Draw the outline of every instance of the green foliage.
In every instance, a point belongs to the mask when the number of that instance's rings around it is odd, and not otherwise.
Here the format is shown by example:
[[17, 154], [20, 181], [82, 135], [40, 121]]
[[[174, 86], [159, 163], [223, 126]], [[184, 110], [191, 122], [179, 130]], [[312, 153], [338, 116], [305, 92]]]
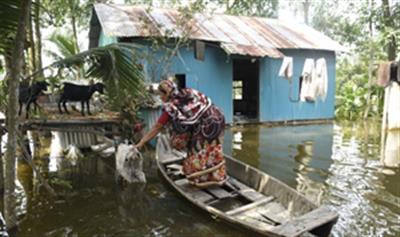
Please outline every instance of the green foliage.
[[[109, 45], [103, 47], [95, 48], [67, 57], [55, 62], [47, 67], [43, 68], [41, 71], [46, 70], [52, 73], [49, 77], [53, 81], [57, 81], [57, 77], [62, 80], [58, 75], [62, 75], [71, 70], [75, 70], [78, 65], [82, 65], [82, 69], [84, 69], [84, 77], [91, 79], [99, 79], [106, 84], [106, 94], [111, 104], [111, 108], [118, 111], [128, 98], [138, 98], [138, 100], [147, 96], [143, 83], [144, 80], [141, 66], [137, 63], [137, 59], [135, 55], [137, 55], [138, 46], [134, 44], [118, 43]], [[28, 77], [29, 78], [34, 77], [34, 73]], [[35, 73], [37, 75], [40, 71]]]
[[218, 0], [217, 3], [225, 9], [225, 13], [235, 15], [251, 16], [266, 17], [270, 17], [275, 18], [278, 16], [278, 12], [279, 0], [239, 0], [241, 1]]
[[56, 0], [58, 1], [50, 0], [41, 0], [41, 5], [44, 12], [41, 18], [43, 26], [51, 26], [62, 27], [71, 22], [67, 22], [74, 16], [77, 20], [78, 25], [86, 28], [90, 25], [88, 19], [90, 18], [91, 10], [94, 3], [109, 3], [113, 1], [107, 0]]
[[46, 52], [56, 60], [60, 60], [62, 59], [79, 53], [79, 49], [77, 48], [73, 38], [68, 36], [66, 36], [55, 32], [50, 36], [49, 41], [55, 44], [56, 45], [59, 52], [56, 52], [48, 50]]
[[[351, 50], [351, 55], [343, 55], [338, 57], [337, 72], [336, 107], [336, 117], [340, 119], [360, 119], [366, 117], [380, 117], [382, 112], [384, 89], [379, 87], [375, 83], [377, 66], [380, 61], [387, 61], [389, 56], [386, 49], [393, 38], [396, 42], [400, 42], [400, 20], [400, 3], [394, 3], [390, 8], [390, 16], [384, 16], [383, 6], [380, 2], [376, 2], [372, 0], [359, 2], [344, 3], [339, 1], [331, 1], [326, 0], [313, 3], [315, 13], [312, 19], [312, 23], [313, 27], [345, 45]], [[369, 71], [373, 72], [370, 79]], [[329, 9], [337, 9], [335, 12]]]
[[2, 0], [0, 3], [0, 17], [1, 21], [0, 28], [0, 36], [1, 34], [0, 43], [0, 54], [4, 54], [7, 49], [11, 49], [14, 41], [13, 40], [15, 36], [17, 30], [18, 22], [20, 16], [20, 12], [21, 0]]
[[[370, 95], [372, 105], [367, 116], [376, 117], [380, 115], [382, 111], [382, 101], [383, 89], [374, 84], [368, 89], [368, 73], [364, 68], [368, 66], [361, 64], [363, 63], [351, 64], [345, 57], [338, 62], [338, 71], [337, 78], [338, 78], [336, 86], [336, 108], [335, 113], [337, 118], [342, 119], [350, 119], [350, 120], [363, 118], [368, 101], [368, 96]], [[368, 63], [366, 60], [364, 63]]]
[[[53, 43], [54, 43], [57, 48], [57, 50], [56, 51], [52, 50], [46, 50], [46, 53], [58, 61], [63, 59], [66, 58], [70, 57], [79, 53], [79, 49], [75, 43], [74, 39], [72, 36], [68, 36], [60, 34], [55, 32], [50, 36], [49, 41]], [[68, 68], [70, 69], [66, 75], [60, 75], [60, 77], [69, 77], [70, 79], [77, 80], [82, 79], [84, 74], [83, 69], [83, 64], [78, 62], [77, 64], [73, 65], [72, 66]]]

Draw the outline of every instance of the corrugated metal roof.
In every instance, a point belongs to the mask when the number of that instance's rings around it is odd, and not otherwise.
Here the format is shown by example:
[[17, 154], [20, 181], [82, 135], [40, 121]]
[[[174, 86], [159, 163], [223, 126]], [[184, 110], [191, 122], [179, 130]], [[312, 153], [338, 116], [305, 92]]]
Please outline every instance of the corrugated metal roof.
[[[266, 56], [273, 57], [282, 57], [283, 55], [278, 49], [314, 49], [334, 51], [347, 51], [347, 49], [323, 34], [305, 25], [286, 22], [281, 20], [268, 19], [264, 18], [235, 16], [219, 14], [212, 15], [200, 14], [195, 14], [189, 25], [191, 26], [189, 38], [216, 42], [220, 42], [222, 47], [227, 53], [232, 54], [248, 55], [260, 57]], [[105, 35], [117, 37], [137, 37], [160, 36], [178, 37], [182, 36], [184, 31], [178, 27], [180, 16], [178, 11], [169, 9], [153, 9], [149, 10], [145, 7], [141, 6], [120, 5], [112, 4], [95, 4], [95, 10], [103, 31]]]

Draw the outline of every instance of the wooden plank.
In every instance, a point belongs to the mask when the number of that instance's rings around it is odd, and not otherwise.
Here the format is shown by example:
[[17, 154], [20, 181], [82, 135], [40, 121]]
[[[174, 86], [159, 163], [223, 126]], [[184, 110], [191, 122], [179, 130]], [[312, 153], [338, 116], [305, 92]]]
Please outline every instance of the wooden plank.
[[245, 189], [249, 189], [250, 187], [244, 184], [236, 179], [232, 177], [229, 177], [228, 182], [238, 189], [239, 190]]
[[226, 212], [227, 215], [236, 215], [242, 213], [251, 209], [256, 208], [269, 202], [273, 200], [275, 198], [271, 196], [267, 197], [266, 197], [256, 202], [251, 203], [240, 207]]
[[172, 174], [176, 176], [181, 175], [183, 175], [183, 166], [178, 164], [173, 163], [168, 165], [167, 164], [167, 169], [168, 169], [167, 173], [170, 174]]
[[172, 155], [166, 155], [162, 157], [164, 158], [160, 160], [161, 163], [165, 165], [167, 164], [174, 163], [175, 163], [184, 159], [183, 157], [179, 157]]
[[264, 230], [265, 231], [270, 231], [274, 228], [274, 224], [269, 222], [258, 215], [253, 216], [249, 215], [237, 215], [239, 216], [235, 216], [235, 218], [244, 222], [252, 229]]
[[204, 191], [193, 186], [189, 184], [186, 178], [185, 178], [183, 179], [182, 179], [175, 181], [175, 184], [180, 188], [191, 198], [195, 200], [203, 203], [211, 200], [215, 198], [214, 197]]
[[326, 206], [322, 206], [302, 216], [295, 218], [280, 225], [274, 228], [274, 232], [281, 235], [286, 236], [298, 236], [303, 233], [310, 231], [318, 227], [331, 222], [336, 222], [338, 215], [336, 212], [330, 210]]
[[242, 220], [250, 218], [255, 219], [259, 222], [265, 223], [272, 226], [276, 226], [276, 223], [268, 218], [267, 218], [261, 214], [257, 212], [257, 207], [256, 209], [252, 209], [248, 211], [235, 216], [235, 218], [242, 219]]
[[238, 193], [247, 199], [254, 202], [255, 201], [261, 200], [262, 198], [266, 197], [266, 196], [258, 192], [253, 189], [249, 189], [245, 190], [240, 190]]
[[256, 201], [260, 200], [266, 196], [258, 192], [254, 189], [249, 187], [236, 179], [232, 177], [230, 177], [228, 181], [230, 185], [234, 186], [238, 191], [238, 193], [247, 199], [253, 202]]
[[231, 197], [232, 195], [228, 192], [222, 188], [217, 186], [213, 186], [206, 189], [206, 190], [212, 194], [214, 196], [219, 199], [228, 198], [226, 197]]
[[258, 207], [256, 211], [266, 218], [269, 219], [275, 223], [280, 224], [290, 219], [290, 214], [288, 210], [281, 204], [277, 202], [271, 202], [266, 205], [259, 208]]
[[178, 170], [182, 170], [183, 166], [178, 164], [173, 164], [175, 163], [171, 164], [170, 164], [166, 166], [168, 169]]
[[180, 151], [173, 149], [172, 149], [171, 153], [174, 155], [178, 157], [185, 158], [186, 156], [186, 152]]

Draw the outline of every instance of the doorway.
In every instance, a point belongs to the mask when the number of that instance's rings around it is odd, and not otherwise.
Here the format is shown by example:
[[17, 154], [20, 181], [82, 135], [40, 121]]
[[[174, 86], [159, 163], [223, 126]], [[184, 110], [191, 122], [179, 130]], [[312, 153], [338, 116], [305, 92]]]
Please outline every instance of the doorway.
[[234, 118], [234, 122], [257, 122], [259, 115], [259, 60], [237, 59], [233, 61], [233, 102]]

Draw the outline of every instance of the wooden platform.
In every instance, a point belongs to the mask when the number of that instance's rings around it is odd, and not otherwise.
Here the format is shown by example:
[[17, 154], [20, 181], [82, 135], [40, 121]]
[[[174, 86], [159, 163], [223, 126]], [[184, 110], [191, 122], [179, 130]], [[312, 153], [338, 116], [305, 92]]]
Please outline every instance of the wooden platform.
[[114, 130], [120, 125], [121, 121], [119, 114], [117, 113], [107, 112], [109, 113], [99, 113], [92, 115], [87, 116], [83, 116], [75, 113], [71, 115], [61, 114], [55, 114], [46, 118], [41, 118], [25, 119], [21, 118], [19, 123], [22, 130], [33, 130], [69, 132], [85, 132], [100, 133], [104, 133], [104, 130], [111, 131], [109, 130]]

